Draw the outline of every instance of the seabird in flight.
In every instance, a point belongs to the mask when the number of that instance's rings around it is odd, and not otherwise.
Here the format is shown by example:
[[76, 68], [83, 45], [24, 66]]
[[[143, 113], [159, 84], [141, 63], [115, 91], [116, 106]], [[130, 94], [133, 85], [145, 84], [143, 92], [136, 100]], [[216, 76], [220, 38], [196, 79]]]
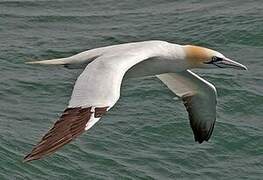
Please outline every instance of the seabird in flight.
[[205, 69], [212, 68], [232, 68], [246, 70], [245, 66], [226, 57], [222, 54], [214, 50], [198, 46], [188, 45], [180, 45], [162, 41], [146, 41], [142, 42], [129, 43], [98, 48], [85, 51], [70, 57], [49, 60], [28, 62], [28, 64], [36, 64], [63, 65], [70, 68], [83, 68], [84, 70], [77, 79], [68, 106], [54, 125], [33, 149], [23, 160], [28, 161], [39, 159], [56, 151], [61, 147], [77, 137], [86, 130], [90, 129], [106, 112], [110, 110], [119, 99], [122, 80], [124, 76], [129, 77], [156, 76], [177, 96], [182, 100], [188, 112], [191, 127], [193, 131], [195, 141], [199, 142], [208, 141], [212, 133], [216, 118], [216, 102], [217, 94], [214, 86], [194, 73], [189, 70], [193, 68], [201, 68]]

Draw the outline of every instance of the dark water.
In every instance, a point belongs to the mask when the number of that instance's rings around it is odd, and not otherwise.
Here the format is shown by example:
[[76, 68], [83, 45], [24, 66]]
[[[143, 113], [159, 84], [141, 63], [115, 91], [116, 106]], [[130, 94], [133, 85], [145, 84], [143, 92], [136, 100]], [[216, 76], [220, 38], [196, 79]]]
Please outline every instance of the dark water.
[[[80, 0], [0, 0], [0, 7], [0, 132], [0, 179], [166, 179], [263, 179], [263, 173], [263, 60], [263, 0], [211, 1], [205, 0], [171, 1], [132, 1], [98, 0], [94, 1]], [[181, 44], [195, 44], [209, 47], [220, 51], [229, 57], [246, 65], [250, 71], [222, 70], [202, 70], [194, 71], [217, 86], [218, 95], [217, 121], [211, 141], [200, 145], [194, 142], [186, 112], [181, 102], [173, 99], [174, 95], [156, 79], [149, 78], [124, 81], [121, 99], [111, 111], [92, 129], [51, 157], [30, 163], [23, 163], [22, 158], [49, 128], [67, 105], [75, 79], [81, 71], [61, 67], [31, 66], [23, 63], [30, 60], [63, 57], [96, 47], [134, 41], [150, 40], [158, 39]]]

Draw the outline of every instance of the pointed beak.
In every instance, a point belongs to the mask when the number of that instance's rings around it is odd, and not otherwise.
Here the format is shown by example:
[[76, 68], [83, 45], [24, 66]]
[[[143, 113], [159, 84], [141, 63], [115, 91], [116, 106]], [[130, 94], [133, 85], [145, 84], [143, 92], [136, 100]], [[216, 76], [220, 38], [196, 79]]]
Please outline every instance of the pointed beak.
[[234, 61], [227, 58], [224, 58], [222, 61], [216, 62], [216, 65], [222, 68], [232, 68], [242, 70], [247, 70], [247, 67], [239, 63]]

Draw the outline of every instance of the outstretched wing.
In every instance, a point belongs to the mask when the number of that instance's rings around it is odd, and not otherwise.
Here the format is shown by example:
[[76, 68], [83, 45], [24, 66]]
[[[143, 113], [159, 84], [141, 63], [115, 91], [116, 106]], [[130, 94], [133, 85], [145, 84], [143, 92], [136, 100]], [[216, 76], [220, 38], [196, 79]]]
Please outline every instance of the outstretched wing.
[[129, 69], [134, 65], [150, 57], [150, 53], [147, 54], [143, 53], [138, 53], [135, 55], [130, 54], [126, 56], [124, 54], [111, 56], [104, 55], [98, 58], [89, 64], [78, 78], [75, 85], [68, 107], [59, 119], [49, 131], [33, 149], [31, 153], [24, 158], [25, 161], [29, 161], [42, 158], [44, 156], [53, 153], [61, 147], [80, 135], [81, 133], [90, 128], [116, 103], [120, 95], [120, 89], [122, 80], [125, 73]]
[[214, 126], [216, 118], [216, 103], [217, 103], [216, 99], [217, 95], [215, 87], [211, 84], [205, 80], [195, 74], [189, 70], [181, 73], [171, 73], [159, 75], [157, 77], [173, 92], [182, 99], [185, 106], [189, 114], [190, 124], [194, 134], [195, 140], [202, 144], [203, 140], [208, 141], [212, 133]]
[[39, 159], [46, 155], [48, 155], [54, 152], [58, 149], [83, 133], [87, 128], [89, 123], [93, 123], [99, 119], [106, 112], [108, 107], [95, 108], [93, 112], [91, 107], [85, 108], [78, 107], [76, 108], [67, 108], [59, 119], [49, 131], [33, 149], [30, 154], [27, 155], [23, 160], [28, 161]]

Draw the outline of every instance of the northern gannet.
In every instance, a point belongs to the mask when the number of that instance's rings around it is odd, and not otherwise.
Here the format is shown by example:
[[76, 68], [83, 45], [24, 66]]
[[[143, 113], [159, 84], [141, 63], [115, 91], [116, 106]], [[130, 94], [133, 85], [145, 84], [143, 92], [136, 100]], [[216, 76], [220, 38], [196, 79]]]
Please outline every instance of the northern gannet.
[[146, 41], [142, 42], [129, 43], [98, 48], [85, 51], [70, 57], [50, 60], [28, 62], [28, 64], [33, 64], [64, 65], [68, 67], [85, 68], [78, 78], [75, 84], [70, 101], [66, 109], [55, 124], [33, 149], [23, 160], [28, 161], [39, 159], [54, 152], [64, 145], [68, 143], [86, 130], [90, 129], [104, 114], [112, 108], [119, 98], [121, 85], [124, 75], [128, 77], [156, 76], [177, 96], [182, 100], [188, 112], [191, 126], [195, 140], [199, 142], [208, 141], [212, 133], [216, 118], [216, 110], [217, 96], [216, 89], [213, 85], [189, 70], [193, 68], [232, 68], [246, 70], [247, 68], [243, 65], [227, 58], [222, 54], [214, 50], [202, 47], [190, 45], [180, 45], [171, 43], [164, 41]]

